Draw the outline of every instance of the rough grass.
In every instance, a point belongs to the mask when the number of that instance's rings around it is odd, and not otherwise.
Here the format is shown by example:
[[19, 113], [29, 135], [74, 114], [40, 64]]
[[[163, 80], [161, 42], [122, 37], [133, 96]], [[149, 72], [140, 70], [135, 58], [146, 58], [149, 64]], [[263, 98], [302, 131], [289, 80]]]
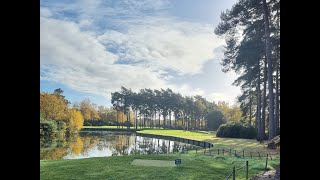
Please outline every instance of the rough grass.
[[[240, 167], [245, 164], [245, 160], [249, 160], [249, 177], [254, 175], [264, 170], [265, 165], [265, 161], [256, 159], [255, 160], [224, 156], [208, 156], [197, 154], [171, 154], [167, 155], [138, 155], [126, 156], [93, 158], [70, 160], [40, 160], [40, 179], [44, 180], [51, 179], [117, 179], [115, 180], [124, 179], [184, 179], [225, 179], [231, 171], [233, 166]], [[173, 161], [178, 158], [182, 160], [182, 164], [178, 167], [158, 167], [136, 166], [130, 164], [136, 159], [165, 160], [169, 160]], [[236, 171], [236, 179], [245, 179], [245, 169]], [[279, 160], [268, 161], [269, 167], [274, 167], [279, 164]]]

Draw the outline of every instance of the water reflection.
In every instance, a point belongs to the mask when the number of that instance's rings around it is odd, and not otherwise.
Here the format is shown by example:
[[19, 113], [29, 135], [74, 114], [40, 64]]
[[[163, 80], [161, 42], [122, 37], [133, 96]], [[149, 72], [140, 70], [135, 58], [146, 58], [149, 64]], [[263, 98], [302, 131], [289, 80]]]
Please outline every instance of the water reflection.
[[50, 138], [44, 138], [40, 139], [40, 159], [74, 159], [94, 157], [115, 156], [119, 156], [137, 154], [163, 154], [170, 153], [183, 152], [188, 149], [192, 149], [195, 147], [193, 145], [172, 141], [154, 138], [138, 136], [134, 133], [116, 132], [81, 132], [79, 136], [67, 139], [59, 138], [54, 139]]

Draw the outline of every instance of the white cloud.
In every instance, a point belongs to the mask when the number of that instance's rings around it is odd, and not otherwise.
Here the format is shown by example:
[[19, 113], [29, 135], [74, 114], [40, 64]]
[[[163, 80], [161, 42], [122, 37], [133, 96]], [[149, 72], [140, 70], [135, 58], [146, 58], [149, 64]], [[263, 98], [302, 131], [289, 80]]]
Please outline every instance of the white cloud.
[[226, 92], [214, 92], [207, 95], [207, 100], [211, 101], [215, 101], [217, 103], [220, 101], [224, 101], [230, 104], [231, 105], [235, 103], [235, 99], [234, 95]]
[[[41, 64], [40, 71], [40, 79], [45, 80], [59, 82], [79, 91], [92, 93], [109, 98], [111, 92], [119, 90], [122, 85], [137, 91], [142, 88], [163, 89], [170, 88], [184, 95], [201, 95], [215, 101], [222, 100], [233, 101], [232, 96], [225, 92], [211, 93], [199, 88], [192, 87], [192, 82], [179, 85], [168, 83], [177, 76], [186, 75], [190, 76], [201, 73], [205, 63], [214, 58], [219, 53], [214, 50], [224, 44], [224, 40], [216, 37], [213, 32], [212, 25], [190, 22], [170, 17], [148, 16], [136, 18], [119, 18], [118, 15], [140, 16], [142, 11], [153, 11], [165, 9], [169, 7], [168, 1], [152, 0], [134, 1], [108, 1], [94, 0], [90, 1], [79, 1], [73, 4], [58, 3], [50, 8], [41, 7], [40, 12], [40, 59]], [[79, 14], [76, 20], [68, 17], [61, 18], [58, 14], [64, 11], [73, 11]], [[106, 29], [99, 33], [94, 31], [98, 19], [107, 24]], [[120, 27], [113, 28], [114, 23]]]
[[201, 24], [189, 22], [179, 22], [178, 20], [162, 18], [146, 18], [137, 22], [129, 22], [127, 32], [122, 32], [111, 30], [107, 31], [102, 35], [98, 39], [108, 47], [116, 48], [121, 59], [126, 59], [132, 62], [141, 62], [136, 65], [153, 67], [157, 69], [169, 69], [174, 71], [181, 75], [190, 74], [195, 74], [200, 73], [204, 63], [215, 57], [213, 50], [223, 44], [223, 40], [216, 38], [212, 31], [212, 26], [205, 24]]
[[40, 55], [42, 64], [58, 64], [62, 66], [66, 64], [72, 64], [75, 66], [86, 66], [97, 63], [104, 64], [111, 64], [117, 60], [118, 56], [105, 50], [105, 47], [97, 41], [97, 40], [92, 34], [92, 33], [80, 31], [78, 25], [72, 22], [60, 20], [50, 18], [40, 17], [40, 48], [41, 46]]
[[53, 15], [53, 13], [47, 8], [41, 7], [40, 10], [40, 16], [45, 17], [49, 17]]

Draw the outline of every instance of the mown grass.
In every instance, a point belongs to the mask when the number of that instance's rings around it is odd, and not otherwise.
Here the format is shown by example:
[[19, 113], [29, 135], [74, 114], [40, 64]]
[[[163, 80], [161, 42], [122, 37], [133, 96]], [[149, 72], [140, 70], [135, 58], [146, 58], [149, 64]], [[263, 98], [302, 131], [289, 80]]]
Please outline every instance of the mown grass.
[[[256, 159], [246, 159], [224, 156], [209, 156], [198, 154], [168, 154], [164, 155], [138, 155], [126, 156], [93, 158], [70, 160], [40, 160], [40, 179], [44, 180], [51, 179], [133, 179], [194, 179], [225, 179], [235, 165], [237, 169], [245, 164], [245, 160], [249, 160], [249, 177], [254, 175], [261, 171], [263, 171], [265, 166], [265, 161]], [[178, 167], [156, 167], [136, 166], [130, 164], [135, 159], [171, 160], [177, 159], [178, 158], [182, 159], [182, 164]], [[245, 179], [245, 169], [236, 171], [236, 179]], [[268, 162], [268, 166], [272, 168], [279, 164], [279, 160], [273, 160]]]

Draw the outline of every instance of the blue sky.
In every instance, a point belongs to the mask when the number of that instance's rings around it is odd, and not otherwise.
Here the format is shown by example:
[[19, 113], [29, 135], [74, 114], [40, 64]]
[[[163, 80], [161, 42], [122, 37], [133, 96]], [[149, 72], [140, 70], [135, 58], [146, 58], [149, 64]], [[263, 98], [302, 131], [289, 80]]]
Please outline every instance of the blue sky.
[[234, 104], [236, 96], [240, 94], [240, 88], [230, 85], [238, 75], [232, 72], [227, 74], [222, 72], [220, 63], [223, 56], [223, 50], [224, 40], [214, 35], [214, 29], [220, 20], [220, 13], [231, 7], [237, 1], [233, 0], [203, 0], [199, 1], [189, 0], [71, 0], [56, 1], [40, 0], [40, 91], [52, 92], [55, 88], [62, 88], [67, 99], [73, 102], [78, 102], [86, 98], [99, 105], [110, 106], [110, 94], [124, 86], [136, 91], [142, 88], [150, 88], [154, 89], [169, 88], [184, 95], [201, 95], [212, 101], [225, 101]]

